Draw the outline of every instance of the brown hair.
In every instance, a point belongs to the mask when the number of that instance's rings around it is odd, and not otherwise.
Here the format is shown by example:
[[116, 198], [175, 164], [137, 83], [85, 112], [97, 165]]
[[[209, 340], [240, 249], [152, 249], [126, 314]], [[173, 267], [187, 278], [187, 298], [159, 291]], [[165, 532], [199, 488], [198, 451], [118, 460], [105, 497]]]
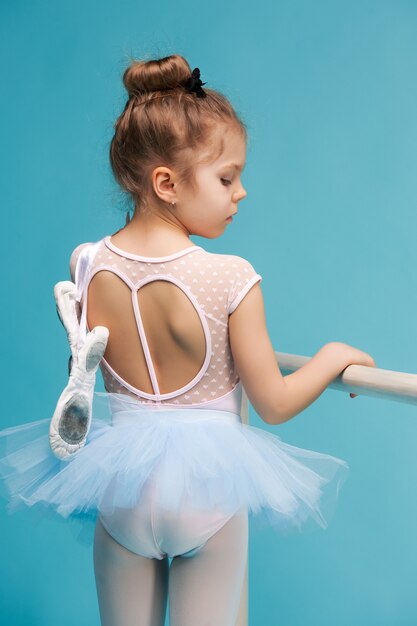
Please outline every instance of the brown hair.
[[123, 81], [129, 97], [124, 109], [114, 125], [115, 132], [110, 145], [110, 160], [113, 173], [118, 183], [129, 195], [138, 209], [147, 206], [147, 201], [152, 195], [156, 202], [160, 202], [152, 187], [151, 173], [159, 164], [175, 169], [181, 182], [195, 189], [194, 169], [197, 163], [210, 163], [221, 155], [224, 149], [223, 133], [213, 132], [225, 124], [241, 133], [247, 142], [247, 129], [226, 97], [217, 91], [203, 87], [206, 97], [197, 97], [196, 93], [189, 92], [184, 85], [191, 76], [191, 67], [183, 56], [175, 54], [155, 60], [133, 61], [123, 74]]

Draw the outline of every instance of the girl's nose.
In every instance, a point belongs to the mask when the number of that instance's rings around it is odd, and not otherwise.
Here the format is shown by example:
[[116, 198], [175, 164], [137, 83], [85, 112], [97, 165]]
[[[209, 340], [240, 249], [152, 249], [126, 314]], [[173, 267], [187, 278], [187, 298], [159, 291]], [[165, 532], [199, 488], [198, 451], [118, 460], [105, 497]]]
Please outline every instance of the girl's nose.
[[240, 190], [234, 194], [234, 201], [237, 202], [245, 197], [246, 197], [247, 193], [243, 186], [242, 186]]

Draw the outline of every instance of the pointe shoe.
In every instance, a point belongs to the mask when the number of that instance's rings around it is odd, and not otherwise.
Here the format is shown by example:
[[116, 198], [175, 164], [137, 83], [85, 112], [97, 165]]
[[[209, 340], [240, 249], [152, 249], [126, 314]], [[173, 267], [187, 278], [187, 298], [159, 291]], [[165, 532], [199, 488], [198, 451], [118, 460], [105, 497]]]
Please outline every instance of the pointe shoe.
[[80, 329], [79, 320], [79, 305], [77, 299], [76, 285], [70, 281], [62, 281], [54, 286], [54, 293], [58, 316], [66, 330], [71, 349], [71, 354], [69, 366], [69, 381], [59, 398], [50, 424], [49, 435], [51, 449], [55, 456], [62, 460], [68, 460], [84, 446], [91, 426], [93, 396], [98, 366], [106, 348], [109, 332], [105, 326], [96, 326], [88, 333], [82, 345], [78, 348], [78, 342]]

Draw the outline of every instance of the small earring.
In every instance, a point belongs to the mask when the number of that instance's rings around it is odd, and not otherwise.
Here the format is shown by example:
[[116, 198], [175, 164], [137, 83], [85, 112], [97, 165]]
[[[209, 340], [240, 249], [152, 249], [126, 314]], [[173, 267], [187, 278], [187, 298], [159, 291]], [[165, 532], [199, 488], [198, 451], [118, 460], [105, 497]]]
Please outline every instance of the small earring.
[[176, 203], [175, 202], [170, 202], [169, 205], [173, 207], [174, 209], [176, 205]]

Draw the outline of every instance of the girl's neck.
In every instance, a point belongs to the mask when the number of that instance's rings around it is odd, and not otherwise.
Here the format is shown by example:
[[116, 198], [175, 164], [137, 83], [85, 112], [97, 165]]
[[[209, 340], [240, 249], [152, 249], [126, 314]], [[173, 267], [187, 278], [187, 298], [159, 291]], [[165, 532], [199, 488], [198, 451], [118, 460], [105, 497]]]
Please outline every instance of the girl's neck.
[[146, 256], [163, 256], [168, 255], [195, 244], [191, 241], [181, 225], [177, 225], [170, 222], [165, 218], [157, 215], [149, 215], [143, 216], [135, 214], [130, 222], [111, 236], [111, 241], [117, 246], [131, 253]]

